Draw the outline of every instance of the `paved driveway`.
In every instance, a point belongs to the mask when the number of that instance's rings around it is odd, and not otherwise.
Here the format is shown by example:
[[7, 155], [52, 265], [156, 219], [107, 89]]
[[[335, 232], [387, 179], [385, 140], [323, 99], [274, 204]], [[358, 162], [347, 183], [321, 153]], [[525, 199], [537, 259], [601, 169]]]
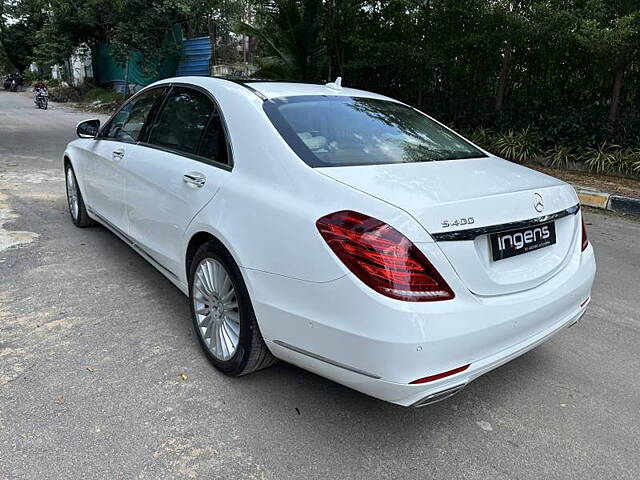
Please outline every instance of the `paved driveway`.
[[382, 403], [285, 363], [240, 379], [229, 379], [213, 369], [200, 352], [189, 321], [187, 301], [167, 280], [104, 228], [77, 230], [68, 219], [60, 155], [66, 142], [74, 137], [75, 124], [88, 115], [70, 112], [53, 103], [48, 111], [35, 110], [28, 97], [0, 91], [0, 478], [16, 479], [135, 478], [364, 478], [508, 478], [531, 479], [639, 478], [640, 466], [640, 222], [588, 211], [589, 233], [597, 253], [599, 270], [590, 311], [580, 323], [533, 351], [475, 381], [456, 398], [417, 411]]

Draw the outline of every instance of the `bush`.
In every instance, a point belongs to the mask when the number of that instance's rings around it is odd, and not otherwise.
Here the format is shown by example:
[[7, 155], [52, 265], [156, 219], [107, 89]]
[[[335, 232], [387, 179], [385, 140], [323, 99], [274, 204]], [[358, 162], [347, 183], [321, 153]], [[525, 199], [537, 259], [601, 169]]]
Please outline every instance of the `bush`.
[[468, 132], [466, 136], [470, 140], [475, 144], [488, 151], [493, 153], [493, 152], [497, 151], [496, 146], [496, 137], [494, 133], [489, 130], [484, 128], [478, 128]]
[[547, 164], [551, 167], [568, 169], [572, 167], [575, 162], [580, 160], [576, 152], [578, 150], [573, 146], [557, 145], [545, 152], [545, 156], [547, 160]]
[[614, 153], [614, 159], [610, 168], [611, 168], [609, 173], [614, 173], [631, 176], [640, 176], [640, 152], [628, 148], [626, 149], [620, 149]]
[[536, 136], [530, 128], [528, 127], [518, 131], [510, 130], [505, 134], [498, 137], [495, 142], [495, 149], [497, 154], [505, 159], [520, 163], [533, 160], [537, 157], [540, 152]]
[[61, 86], [49, 89], [49, 97], [51, 101], [60, 102], [77, 102], [81, 101], [85, 93], [83, 89], [79, 87], [66, 86], [66, 87]]
[[83, 100], [88, 103], [98, 102], [102, 103], [121, 102], [126, 97], [122, 94], [112, 89], [98, 88], [92, 88], [85, 93]]
[[622, 148], [616, 144], [603, 142], [595, 146], [581, 148], [574, 144], [557, 144], [543, 151], [539, 147], [539, 134], [529, 127], [518, 130], [509, 130], [505, 133], [495, 133], [485, 128], [477, 128], [466, 132], [466, 137], [479, 146], [505, 159], [520, 163], [536, 160], [541, 160], [550, 167], [566, 169], [580, 169], [580, 164], [587, 170], [593, 173], [640, 177], [640, 150], [636, 148]]
[[587, 148], [583, 157], [585, 165], [589, 171], [597, 173], [605, 173], [615, 169], [615, 165], [619, 163], [622, 158], [619, 151], [620, 147], [619, 146], [610, 144], [604, 142], [596, 147]]
[[640, 151], [629, 148], [621, 148], [620, 146], [604, 142], [596, 147], [586, 149], [582, 159], [586, 168], [590, 171], [596, 173], [604, 173], [616, 175], [631, 176], [640, 177]]

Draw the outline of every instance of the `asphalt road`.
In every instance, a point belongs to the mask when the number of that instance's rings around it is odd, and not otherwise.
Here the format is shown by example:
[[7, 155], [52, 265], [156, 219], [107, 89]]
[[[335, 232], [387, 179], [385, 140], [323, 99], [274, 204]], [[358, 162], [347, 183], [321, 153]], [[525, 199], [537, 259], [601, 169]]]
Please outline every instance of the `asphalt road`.
[[104, 228], [76, 229], [68, 218], [60, 158], [64, 145], [74, 137], [76, 122], [92, 115], [75, 113], [53, 103], [48, 111], [35, 110], [28, 96], [0, 91], [0, 478], [16, 479], [135, 478], [357, 478], [582, 479], [594, 478], [637, 479], [640, 474], [640, 223], [633, 219], [587, 211], [588, 230], [598, 258], [598, 275], [589, 312], [579, 324], [562, 332], [542, 346], [479, 379], [453, 399], [422, 409], [407, 409], [380, 402], [284, 363], [246, 377], [231, 380], [214, 370], [201, 353], [191, 329], [186, 298], [147, 263]]

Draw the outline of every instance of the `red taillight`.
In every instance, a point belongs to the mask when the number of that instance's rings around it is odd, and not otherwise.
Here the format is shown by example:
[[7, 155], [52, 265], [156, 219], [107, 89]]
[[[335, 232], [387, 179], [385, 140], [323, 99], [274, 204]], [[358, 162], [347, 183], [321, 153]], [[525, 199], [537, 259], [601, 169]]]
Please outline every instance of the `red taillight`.
[[586, 229], [584, 221], [584, 218], [581, 214], [582, 222], [582, 241], [581, 250], [584, 251], [587, 247], [589, 242], [588, 241]]
[[462, 366], [461, 366], [451, 370], [433, 375], [421, 378], [410, 382], [410, 384], [420, 384], [430, 382], [459, 373], [467, 369], [471, 364], [467, 364]]
[[422, 253], [411, 241], [392, 227], [381, 221], [353, 211], [341, 211], [323, 217], [316, 222], [318, 230], [329, 246], [342, 262], [363, 282], [376, 291], [391, 298], [408, 301], [436, 301], [453, 299], [455, 295], [446, 282]]

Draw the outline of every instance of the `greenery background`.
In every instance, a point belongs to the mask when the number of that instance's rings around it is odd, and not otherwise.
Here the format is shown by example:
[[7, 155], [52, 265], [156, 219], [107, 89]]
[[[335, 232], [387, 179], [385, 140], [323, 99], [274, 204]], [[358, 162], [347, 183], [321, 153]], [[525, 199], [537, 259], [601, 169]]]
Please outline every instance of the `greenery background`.
[[[81, 42], [93, 49], [101, 42], [108, 41], [117, 59], [124, 62], [132, 51], [141, 51], [147, 68], [153, 68], [160, 58], [179, 54], [179, 46], [163, 44], [162, 39], [170, 27], [178, 22], [197, 32], [215, 34], [229, 44], [233, 31], [257, 37], [259, 76], [293, 80], [324, 81], [342, 75], [343, 84], [387, 94], [422, 109], [442, 121], [466, 132], [475, 141], [510, 160], [521, 161], [543, 158], [553, 165], [626, 175], [640, 175], [640, 116], [638, 95], [640, 83], [640, 0], [535, 0], [523, 2], [496, 0], [399, 0], [377, 1], [341, 0], [118, 0], [111, 2], [96, 0], [0, 0], [0, 62], [6, 68], [25, 68], [32, 59], [44, 64], [61, 63]], [[237, 61], [237, 50], [230, 48], [220, 52], [219, 61]]]

